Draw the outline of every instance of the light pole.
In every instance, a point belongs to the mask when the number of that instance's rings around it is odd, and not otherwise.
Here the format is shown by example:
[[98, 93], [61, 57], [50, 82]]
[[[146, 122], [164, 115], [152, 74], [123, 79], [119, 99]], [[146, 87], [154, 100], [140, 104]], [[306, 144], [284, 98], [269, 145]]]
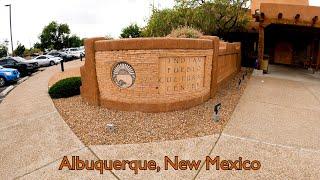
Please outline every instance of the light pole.
[[9, 7], [9, 11], [10, 25], [10, 31], [11, 43], [11, 47], [12, 53], [13, 55], [13, 43], [12, 32], [12, 28], [11, 13], [11, 4], [9, 4], [4, 6]]
[[[8, 48], [9, 41], [7, 39], [4, 41], [5, 43], [6, 48]], [[7, 51], [7, 56], [9, 56], [9, 51]]]

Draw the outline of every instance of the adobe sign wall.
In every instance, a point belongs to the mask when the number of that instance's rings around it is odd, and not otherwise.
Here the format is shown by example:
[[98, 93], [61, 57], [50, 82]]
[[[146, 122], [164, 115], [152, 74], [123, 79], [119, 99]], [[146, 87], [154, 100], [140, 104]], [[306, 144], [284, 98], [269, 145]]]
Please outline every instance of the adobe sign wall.
[[217, 76], [219, 40], [216, 36], [200, 39], [155, 38], [124, 39], [118, 40], [104, 40], [100, 38], [87, 39], [85, 42], [86, 54], [86, 60], [85, 64], [81, 69], [82, 82], [81, 93], [82, 98], [91, 104], [117, 110], [151, 112], [161, 112], [177, 110], [189, 108], [200, 104], [208, 100], [213, 96], [218, 86]]

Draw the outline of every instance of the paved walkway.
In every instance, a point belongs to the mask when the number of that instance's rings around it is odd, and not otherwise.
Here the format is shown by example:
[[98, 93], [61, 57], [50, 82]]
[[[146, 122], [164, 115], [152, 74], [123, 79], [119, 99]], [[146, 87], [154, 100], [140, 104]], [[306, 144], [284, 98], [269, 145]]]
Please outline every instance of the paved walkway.
[[[232, 118], [222, 134], [184, 140], [127, 145], [95, 146], [86, 147], [74, 134], [59, 115], [47, 93], [47, 87], [49, 78], [59, 71], [59, 66], [54, 66], [27, 80], [12, 91], [0, 105], [0, 156], [1, 160], [0, 167], [0, 179], [11, 179], [15, 178], [28, 179], [99, 179], [103, 178], [110, 179], [196, 179], [239, 178], [296, 179], [320, 179], [320, 84], [318, 80], [304, 81], [293, 81], [284, 79], [280, 76], [276, 77], [253, 77], [250, 82], [234, 113]], [[168, 156], [172, 158], [179, 155], [179, 159], [192, 160], [202, 160], [208, 155], [214, 157], [218, 155], [225, 159], [237, 160], [240, 155], [244, 159], [257, 160], [261, 161], [262, 167], [259, 171], [229, 171], [205, 170], [204, 166], [198, 170], [187, 170], [183, 171], [163, 170], [159, 172], [147, 171], [141, 171], [135, 176], [131, 170], [110, 172], [106, 170], [102, 176], [96, 171], [81, 171], [57, 170], [64, 155], [76, 155], [83, 159], [128, 159], [155, 160], [163, 168], [163, 157]], [[81, 66], [79, 62], [66, 63], [65, 69], [69, 69]]]
[[320, 179], [320, 80], [304, 74], [298, 75], [302, 72], [297, 71], [294, 75], [297, 79], [297, 81], [288, 80], [290, 76], [284, 74], [283, 67], [273, 69], [275, 73], [261, 77], [253, 77], [250, 81], [230, 121], [224, 130], [216, 146], [210, 156], [219, 155], [227, 159], [236, 159], [240, 156], [246, 159], [257, 159], [261, 161], [262, 167], [259, 171], [255, 172], [235, 171], [231, 172], [201, 171], [197, 178], [202, 179], [232, 178], [267, 179]]

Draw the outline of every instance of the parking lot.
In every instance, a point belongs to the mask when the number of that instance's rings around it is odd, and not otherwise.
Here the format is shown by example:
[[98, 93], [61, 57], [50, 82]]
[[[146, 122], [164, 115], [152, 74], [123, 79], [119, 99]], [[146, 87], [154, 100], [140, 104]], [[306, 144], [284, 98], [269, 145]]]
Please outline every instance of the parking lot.
[[[21, 77], [15, 82], [9, 82], [5, 84], [5, 86], [0, 87], [0, 104], [3, 100], [10, 92], [12, 90], [17, 86], [22, 83], [30, 77], [34, 76], [43, 71], [47, 68], [51, 66], [46, 66], [44, 67], [40, 67], [37, 71], [32, 73], [32, 74], [25, 76]], [[59, 66], [60, 69], [61, 65], [62, 64], [57, 64], [54, 66]], [[80, 59], [74, 59], [76, 60], [72, 60], [75, 61], [80, 61]]]
[[40, 53], [34, 53], [27, 55], [18, 55], [14, 54], [10, 56], [11, 55], [4, 56], [2, 53], [0, 60], [0, 104], [2, 100], [13, 88], [21, 83], [29, 77], [34, 75], [44, 70], [45, 68], [61, 64], [62, 62], [66, 62], [76, 60], [82, 60], [83, 57], [85, 57], [84, 47], [70, 48], [66, 48], [62, 50], [46, 50]]

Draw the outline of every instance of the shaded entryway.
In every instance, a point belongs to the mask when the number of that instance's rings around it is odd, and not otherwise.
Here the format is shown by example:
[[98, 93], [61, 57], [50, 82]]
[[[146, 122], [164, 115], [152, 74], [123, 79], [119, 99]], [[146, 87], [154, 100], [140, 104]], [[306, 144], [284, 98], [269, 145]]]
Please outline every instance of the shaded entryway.
[[320, 40], [320, 32], [319, 28], [298, 26], [293, 25], [275, 24], [269, 24], [265, 29], [265, 47], [264, 54], [269, 56], [269, 62], [272, 64], [284, 64], [296, 67], [303, 67], [307, 68], [309, 67], [316, 68], [319, 63], [320, 59], [320, 52], [319, 48]]

